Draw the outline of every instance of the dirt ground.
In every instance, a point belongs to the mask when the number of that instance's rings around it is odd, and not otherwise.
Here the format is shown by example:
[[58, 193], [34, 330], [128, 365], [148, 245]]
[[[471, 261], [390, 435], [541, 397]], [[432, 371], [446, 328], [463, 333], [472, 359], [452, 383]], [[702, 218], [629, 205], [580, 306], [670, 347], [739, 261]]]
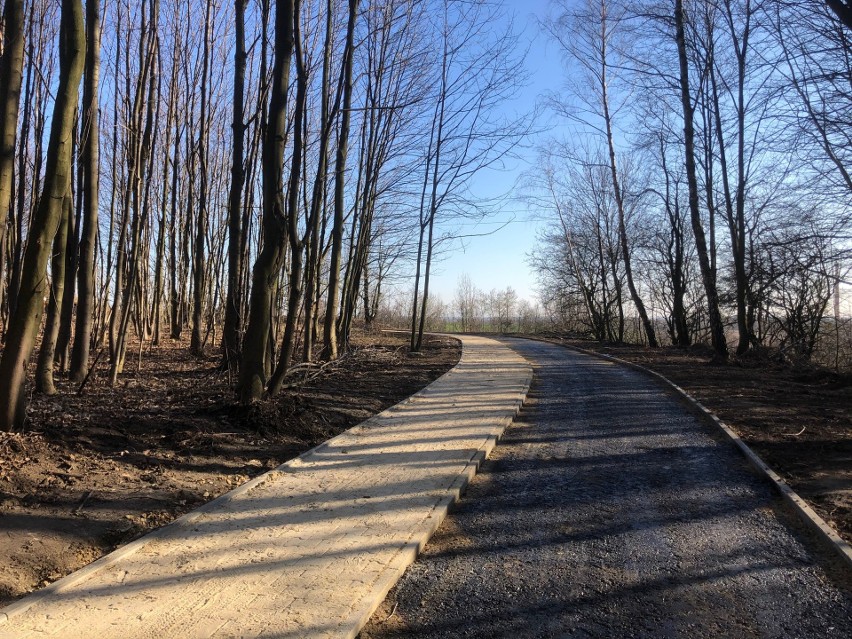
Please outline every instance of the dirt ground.
[[852, 375], [835, 373], [824, 369], [795, 369], [768, 356], [750, 355], [723, 365], [711, 363], [711, 353], [702, 346], [687, 350], [670, 347], [655, 349], [626, 345], [611, 345], [557, 336], [547, 336], [548, 340], [596, 351], [637, 363], [660, 373], [687, 391], [737, 432], [754, 451], [789, 483], [828, 522], [848, 541], [852, 541]]
[[413, 394], [453, 366], [461, 356], [456, 340], [428, 338], [420, 355], [408, 355], [403, 339], [385, 336], [356, 338], [353, 352], [298, 387], [283, 392], [281, 398], [248, 410], [236, 406], [227, 375], [217, 370], [217, 355], [200, 360], [189, 355], [186, 344], [170, 343], [146, 352], [137, 374], [134, 360], [115, 388], [108, 388], [104, 374], [93, 377], [80, 395], [77, 386], [58, 378], [57, 397], [32, 396], [25, 433], [0, 433], [0, 558], [0, 607], [79, 568], [106, 553], [241, 484], [249, 478], [274, 467]]

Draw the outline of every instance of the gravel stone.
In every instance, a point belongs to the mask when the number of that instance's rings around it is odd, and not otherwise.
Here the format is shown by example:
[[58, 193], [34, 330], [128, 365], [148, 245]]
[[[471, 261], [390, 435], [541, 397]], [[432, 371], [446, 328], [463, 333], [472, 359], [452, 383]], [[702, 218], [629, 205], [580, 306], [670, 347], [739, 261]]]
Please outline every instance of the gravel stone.
[[504, 340], [535, 365], [535, 379], [525, 408], [416, 563], [412, 565], [361, 635], [362, 639], [385, 637], [764, 637], [769, 638], [852, 637], [852, 591], [849, 576], [792, 516], [766, 481], [751, 470], [740, 454], [654, 380], [636, 371], [553, 345], [521, 340]]

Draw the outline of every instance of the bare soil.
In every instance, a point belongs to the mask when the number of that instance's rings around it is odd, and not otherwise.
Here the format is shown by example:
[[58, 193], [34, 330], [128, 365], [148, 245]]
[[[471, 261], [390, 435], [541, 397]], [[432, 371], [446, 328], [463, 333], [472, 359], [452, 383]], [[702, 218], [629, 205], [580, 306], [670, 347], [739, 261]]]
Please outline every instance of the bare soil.
[[603, 353], [642, 365], [663, 375], [688, 392], [737, 432], [752, 449], [777, 472], [831, 525], [848, 541], [852, 542], [852, 376], [818, 368], [795, 368], [767, 354], [753, 353], [724, 364], [713, 363], [710, 351], [701, 345], [688, 350], [671, 347], [652, 349], [637, 346], [604, 344], [568, 337], [551, 335], [546, 340]]
[[283, 392], [280, 397], [247, 409], [236, 405], [229, 377], [218, 370], [219, 356], [191, 357], [184, 343], [170, 343], [145, 352], [139, 371], [131, 360], [117, 386], [110, 389], [103, 374], [94, 376], [79, 394], [77, 385], [58, 378], [56, 397], [32, 396], [25, 433], [0, 433], [0, 558], [0, 606], [48, 584], [120, 546], [272, 468], [413, 394], [457, 363], [461, 348], [456, 340], [427, 337], [421, 354], [408, 354], [403, 339], [384, 335], [356, 337], [352, 352], [324, 369], [306, 368], [295, 380], [305, 382]]

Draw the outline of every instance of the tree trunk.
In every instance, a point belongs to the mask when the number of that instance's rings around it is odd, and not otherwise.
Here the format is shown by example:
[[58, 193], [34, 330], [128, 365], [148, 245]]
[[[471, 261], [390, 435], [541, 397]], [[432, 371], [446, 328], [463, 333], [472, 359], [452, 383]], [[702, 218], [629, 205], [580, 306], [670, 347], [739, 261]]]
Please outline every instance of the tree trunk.
[[708, 255], [706, 241], [700, 215], [698, 187], [695, 160], [693, 116], [694, 110], [691, 101], [689, 82], [688, 59], [686, 47], [683, 0], [675, 0], [674, 16], [676, 28], [676, 39], [679, 62], [681, 96], [684, 124], [685, 166], [689, 192], [690, 215], [708, 307], [712, 344], [716, 357], [722, 360], [727, 360], [728, 352], [723, 323], [719, 307], [718, 294]]
[[178, 180], [180, 172], [178, 161], [180, 156], [181, 138], [181, 129], [175, 133], [174, 149], [171, 168], [171, 189], [170, 220], [169, 224], [170, 230], [169, 248], [170, 252], [170, 276], [169, 280], [170, 290], [169, 298], [170, 302], [169, 313], [170, 337], [174, 341], [180, 338], [182, 324], [180, 313], [180, 296], [178, 288], [179, 258], [178, 246], [180, 221], [178, 214]]
[[[163, 152], [162, 193], [160, 204], [160, 222], [158, 230], [155, 269], [153, 315], [153, 345], [157, 346], [161, 343], [162, 304], [164, 292], [166, 237], [169, 227], [169, 203], [170, 181], [176, 181], [174, 171], [170, 180], [168, 169], [171, 162], [176, 164], [179, 151], [179, 140], [174, 149], [174, 157], [169, 157], [172, 152], [172, 137], [175, 124], [175, 118], [177, 91], [177, 75], [178, 68], [176, 47], [173, 57], [172, 69], [169, 84], [169, 98], [166, 119], [166, 137], [164, 143]], [[175, 182], [173, 189], [178, 188]]]
[[[145, 338], [141, 330], [145, 308], [139, 294], [142, 285], [140, 273], [147, 272], [147, 248], [144, 235], [149, 211], [149, 204], [145, 186], [150, 180], [150, 159], [155, 149], [154, 120], [154, 109], [158, 102], [156, 91], [158, 76], [157, 63], [158, 1], [154, 0], [151, 10], [151, 21], [147, 24], [144, 10], [139, 45], [139, 77], [134, 92], [133, 106], [129, 113], [128, 130], [130, 141], [128, 176], [125, 198], [124, 219], [128, 219], [129, 211], [132, 209], [129, 258], [124, 254], [128, 277], [121, 296], [120, 306], [116, 302], [113, 325], [116, 329], [110, 372], [110, 384], [114, 385], [124, 366], [126, 353], [128, 327], [135, 300], [136, 312], [135, 319], [140, 341]], [[130, 87], [128, 76], [128, 95]]]
[[648, 345], [655, 349], [658, 345], [655, 330], [649, 318], [645, 307], [634, 282], [630, 250], [627, 234], [625, 216], [624, 194], [621, 186], [617, 167], [608, 92], [608, 48], [607, 15], [604, 7], [600, 15], [601, 23], [599, 61], [601, 65], [600, 74], [601, 102], [608, 148], [609, 166], [614, 195], [617, 207], [618, 217], [619, 236], [626, 278], [630, 295], [639, 315], [648, 340]]
[[339, 134], [335, 167], [334, 220], [332, 231], [332, 244], [326, 312], [323, 332], [324, 344], [321, 356], [325, 360], [335, 359], [338, 354], [336, 323], [340, 290], [340, 273], [343, 244], [345, 169], [347, 157], [353, 82], [354, 36], [355, 25], [358, 9], [359, 0], [349, 0], [349, 9], [344, 60], [343, 108]]
[[[724, 212], [731, 240], [731, 255], [734, 267], [735, 296], [737, 317], [738, 341], [736, 351], [738, 355], [746, 352], [751, 344], [751, 337], [746, 315], [746, 303], [749, 284], [745, 266], [745, 232], [744, 215], [746, 178], [745, 173], [745, 108], [744, 104], [745, 58], [748, 41], [748, 20], [742, 45], [736, 38], [731, 26], [738, 71], [737, 132], [737, 174], [736, 195], [732, 190], [730, 173], [726, 147], [725, 129], [723, 125], [715, 58], [713, 34], [711, 30], [708, 36], [708, 56], [710, 101], [718, 145], [718, 158], [722, 180], [725, 207]], [[708, 180], [708, 190], [712, 184], [712, 180]], [[748, 19], [751, 11], [746, 7]]]
[[298, 224], [299, 200], [299, 188], [302, 175], [303, 147], [308, 79], [302, 54], [301, 29], [297, 19], [294, 24], [294, 46], [297, 76], [296, 89], [296, 100], [294, 115], [292, 155], [288, 193], [288, 237], [290, 245], [290, 265], [287, 312], [283, 337], [278, 361], [267, 388], [269, 396], [275, 396], [280, 390], [290, 362], [295, 345], [296, 327], [300, 308], [303, 261], [303, 243], [300, 239]]
[[243, 349], [240, 373], [240, 399], [243, 404], [258, 400], [262, 397], [266, 381], [265, 363], [271, 325], [272, 297], [281, 266], [287, 234], [282, 178], [286, 137], [287, 95], [291, 62], [294, 46], [294, 21], [298, 19], [299, 0], [278, 0], [275, 11], [275, 47], [267, 126], [264, 137], [262, 154], [263, 226], [263, 246], [254, 264], [248, 324]]
[[419, 290], [421, 275], [421, 267], [422, 257], [426, 228], [422, 223], [419, 224], [418, 243], [415, 265], [414, 286], [411, 319], [411, 326], [409, 348], [411, 352], [417, 352], [417, 334], [419, 303]]
[[83, 133], [81, 155], [83, 194], [82, 227], [80, 237], [78, 273], [78, 298], [74, 341], [72, 349], [70, 375], [73, 381], [81, 383], [87, 375], [95, 302], [95, 255], [98, 227], [99, 181], [99, 112], [98, 93], [100, 66], [100, 11], [99, 0], [86, 0], [86, 22], [87, 44], [85, 63], [85, 79], [83, 89]]
[[65, 283], [64, 281], [59, 327], [53, 357], [60, 372], [67, 372], [69, 367], [71, 339], [74, 316], [77, 271], [78, 267], [79, 235], [81, 225], [83, 181], [80, 150], [81, 120], [79, 107], [75, 113], [75, 124], [71, 158], [77, 158], [76, 173], [69, 184], [68, 197], [70, 198], [68, 206], [70, 212], [67, 222], [66, 243], [62, 250], [65, 260], [64, 271]]
[[242, 297], [242, 272], [243, 268], [242, 251], [242, 193], [245, 181], [244, 160], [244, 141], [245, 135], [244, 112], [244, 92], [246, 65], [245, 30], [245, 10], [247, 0], [235, 0], [235, 38], [233, 96], [233, 118], [232, 122], [233, 142], [228, 213], [228, 274], [222, 349], [222, 367], [233, 372], [238, 370], [240, 351], [240, 340]]
[[[0, 230], [5, 229], [11, 201], [17, 128], [22, 80], [24, 40], [24, 0], [5, 0], [3, 17], [4, 29], [3, 53], [0, 57]], [[6, 259], [1, 254], [0, 259]]]
[[415, 344], [413, 351], [418, 353], [422, 347], [428, 303], [429, 289], [431, 270], [431, 265], [434, 242], [433, 234], [434, 230], [435, 210], [433, 209], [429, 222], [426, 249], [426, 261], [423, 278], [424, 282], [419, 323]]
[[[29, 135], [33, 110], [32, 96], [36, 64], [34, 52], [33, 36], [34, 22], [33, 15], [35, 3], [31, 3], [29, 24], [27, 32], [28, 48], [24, 94], [24, 108], [21, 123], [17, 178], [16, 200], [14, 208], [8, 209], [14, 218], [9, 220], [10, 245], [9, 274], [6, 292], [6, 301], [10, 317], [15, 308], [20, 279], [23, 225], [26, 198], [25, 198], [29, 159]], [[35, 193], [35, 176], [31, 192]]]
[[63, 210], [61, 220], [53, 242], [53, 254], [51, 260], [51, 282], [47, 316], [41, 343], [35, 378], [36, 391], [48, 395], [56, 394], [53, 376], [54, 368], [54, 358], [60, 326], [65, 284], [66, 256], [67, 240], [72, 214], [72, 197], [69, 180], [66, 194], [63, 201]]
[[307, 254], [306, 281], [304, 301], [304, 324], [303, 361], [308, 362], [313, 358], [313, 353], [315, 313], [318, 309], [317, 293], [320, 269], [320, 233], [322, 208], [326, 195], [326, 189], [328, 158], [328, 150], [331, 134], [331, 126], [338, 109], [341, 90], [339, 85], [333, 111], [329, 113], [329, 98], [333, 29], [333, 0], [326, 0], [326, 31], [324, 44], [321, 95], [321, 128], [319, 136], [319, 143], [317, 169], [313, 187], [310, 211], [307, 223]]
[[60, 222], [72, 164], [71, 148], [75, 109], [77, 104], [86, 46], [82, 5], [81, 0], [62, 0], [59, 43], [60, 76], [55, 100], [48, 147], [46, 173], [42, 193], [30, 229], [15, 312], [11, 318], [8, 337], [0, 363], [0, 394], [7, 399], [0, 406], [0, 429], [9, 430], [22, 425], [25, 417], [26, 399], [25, 387], [27, 363], [31, 354], [43, 311], [47, 263], [50, 256], [52, 240]]
[[208, 92], [211, 40], [211, 10], [212, 0], [207, 0], [205, 12], [202, 75], [200, 91], [200, 103], [198, 153], [200, 164], [200, 179], [198, 217], [194, 250], [193, 310], [190, 351], [196, 355], [203, 355], [202, 318], [206, 280], [205, 255], [205, 246], [208, 220], [209, 148], [208, 142], [209, 118], [209, 99]]

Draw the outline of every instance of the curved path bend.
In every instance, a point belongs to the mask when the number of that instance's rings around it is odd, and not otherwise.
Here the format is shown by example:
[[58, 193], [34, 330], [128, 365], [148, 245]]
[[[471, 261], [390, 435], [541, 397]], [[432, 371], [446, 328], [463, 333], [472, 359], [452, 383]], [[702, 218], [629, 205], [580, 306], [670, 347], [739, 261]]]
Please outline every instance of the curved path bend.
[[833, 555], [824, 552], [784, 509], [783, 503], [766, 481], [754, 473], [734, 447], [689, 413], [681, 402], [646, 374], [554, 345], [520, 340], [504, 340], [534, 365], [535, 379], [525, 408], [416, 563], [412, 565], [362, 634], [363, 639], [383, 637], [587, 637], [852, 638], [852, 602], [848, 578]]
[[67, 639], [184, 639], [207, 637], [353, 637], [439, 524], [448, 508], [517, 411], [530, 385], [530, 364], [506, 347], [486, 338], [464, 337], [462, 359], [454, 369], [416, 395], [339, 436], [76, 573], [0, 611], [0, 639], [55, 638]]

